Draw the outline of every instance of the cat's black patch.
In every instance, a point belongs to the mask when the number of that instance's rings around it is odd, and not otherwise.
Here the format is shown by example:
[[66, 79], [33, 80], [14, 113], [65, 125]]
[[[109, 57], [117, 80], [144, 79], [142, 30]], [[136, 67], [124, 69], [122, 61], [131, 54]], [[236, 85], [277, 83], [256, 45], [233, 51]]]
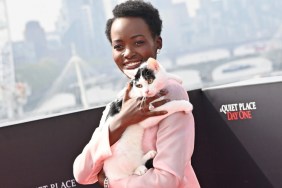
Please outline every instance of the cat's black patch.
[[111, 117], [120, 112], [122, 105], [122, 99], [118, 99], [114, 101], [110, 104], [110, 108], [106, 118], [107, 120], [109, 116], [110, 117]]
[[141, 75], [145, 80], [153, 79], [153, 80], [155, 79], [155, 75], [153, 70], [149, 69], [146, 67], [141, 67], [143, 68], [139, 68], [135, 76], [135, 79], [136, 81], [140, 79]]
[[153, 168], [153, 159], [150, 159], [146, 161], [145, 166], [147, 169]]

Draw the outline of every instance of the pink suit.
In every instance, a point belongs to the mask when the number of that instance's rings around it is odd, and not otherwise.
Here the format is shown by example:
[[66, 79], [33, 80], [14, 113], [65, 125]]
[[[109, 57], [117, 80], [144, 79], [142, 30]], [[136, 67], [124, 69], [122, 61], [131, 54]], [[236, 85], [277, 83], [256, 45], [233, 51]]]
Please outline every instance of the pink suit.
[[[157, 154], [153, 162], [154, 168], [150, 169], [142, 176], [133, 175], [127, 178], [122, 179], [110, 182], [110, 188], [146, 188], [150, 187], [159, 188], [199, 188], [200, 186], [191, 164], [191, 159], [194, 148], [194, 143], [195, 127], [193, 113], [185, 114], [182, 112], [178, 112], [167, 117], [154, 127], [145, 130], [143, 138], [143, 148], [145, 153], [152, 149], [156, 150]], [[109, 134], [108, 129], [103, 129], [99, 126], [95, 131], [89, 143], [85, 147], [80, 155], [75, 160], [73, 167], [74, 176], [77, 182], [81, 184], [92, 184], [98, 181], [97, 176], [103, 166], [103, 161], [112, 155], [109, 143]], [[182, 86], [175, 82], [171, 81], [167, 88], [169, 92], [167, 97], [171, 99], [188, 99], [187, 93]]]

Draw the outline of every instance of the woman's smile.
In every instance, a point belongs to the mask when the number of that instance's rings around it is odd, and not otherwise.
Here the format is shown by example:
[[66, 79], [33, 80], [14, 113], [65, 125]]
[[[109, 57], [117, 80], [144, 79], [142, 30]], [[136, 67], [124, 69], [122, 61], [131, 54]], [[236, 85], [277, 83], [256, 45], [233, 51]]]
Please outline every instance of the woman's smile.
[[124, 65], [123, 69], [134, 69], [139, 67], [142, 63], [142, 61], [138, 61], [134, 62], [125, 62]]

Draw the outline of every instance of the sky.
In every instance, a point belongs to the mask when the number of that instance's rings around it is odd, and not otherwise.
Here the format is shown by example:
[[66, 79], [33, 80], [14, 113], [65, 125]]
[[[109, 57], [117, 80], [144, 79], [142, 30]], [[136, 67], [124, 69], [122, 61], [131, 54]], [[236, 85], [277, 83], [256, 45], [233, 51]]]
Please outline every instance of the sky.
[[16, 41], [24, 39], [23, 38], [23, 34], [26, 22], [33, 20], [35, 20], [39, 21], [41, 25], [44, 29], [47, 32], [54, 31], [55, 27], [55, 23], [59, 15], [59, 13], [61, 5], [61, 0], [6, 0], [10, 28], [12, 41]]

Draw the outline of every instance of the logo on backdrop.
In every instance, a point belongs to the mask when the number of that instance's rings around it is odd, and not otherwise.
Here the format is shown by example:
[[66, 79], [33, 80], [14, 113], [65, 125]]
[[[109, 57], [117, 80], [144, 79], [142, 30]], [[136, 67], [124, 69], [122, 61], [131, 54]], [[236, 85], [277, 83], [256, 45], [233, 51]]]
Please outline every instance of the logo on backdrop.
[[227, 104], [223, 104], [220, 109], [220, 112], [225, 114], [227, 119], [227, 120], [231, 121], [251, 119], [253, 118], [252, 113], [253, 111], [257, 109], [256, 104], [256, 102], [247, 102], [245, 103], [239, 103]]
[[68, 180], [60, 182], [52, 183], [50, 184], [37, 187], [38, 188], [69, 188], [76, 187], [76, 181], [73, 179], [69, 179], [71, 180]]

